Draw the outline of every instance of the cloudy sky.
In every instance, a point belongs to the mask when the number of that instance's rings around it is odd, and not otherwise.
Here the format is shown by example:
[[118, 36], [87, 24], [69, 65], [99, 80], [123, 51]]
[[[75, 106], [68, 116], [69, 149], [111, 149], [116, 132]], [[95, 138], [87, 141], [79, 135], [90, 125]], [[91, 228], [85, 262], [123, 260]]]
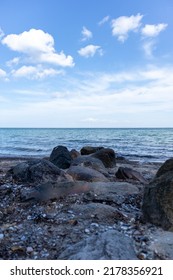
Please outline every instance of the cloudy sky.
[[134, 0], [60, 0], [0, 0], [0, 127], [173, 127], [173, 0], [148, 0], [142, 1]]

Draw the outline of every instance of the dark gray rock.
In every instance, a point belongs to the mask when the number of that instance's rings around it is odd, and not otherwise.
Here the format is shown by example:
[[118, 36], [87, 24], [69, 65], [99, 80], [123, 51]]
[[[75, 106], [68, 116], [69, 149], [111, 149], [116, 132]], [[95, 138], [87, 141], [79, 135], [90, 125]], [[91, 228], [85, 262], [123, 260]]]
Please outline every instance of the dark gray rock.
[[166, 161], [165, 162], [159, 169], [156, 174], [156, 176], [157, 178], [164, 174], [168, 172], [173, 172], [173, 158], [171, 158]]
[[73, 160], [74, 159], [75, 159], [80, 156], [80, 154], [77, 150], [73, 149], [70, 151], [70, 154]]
[[90, 236], [73, 245], [71, 245], [67, 248], [60, 254], [59, 259], [76, 260], [133, 260], [137, 259], [132, 243], [133, 243], [132, 239], [119, 232], [115, 230], [109, 230], [102, 233], [97, 234], [93, 234]]
[[81, 149], [80, 153], [81, 151], [81, 155], [89, 155], [98, 151], [104, 148], [102, 147], [95, 147], [89, 146], [85, 146]]
[[102, 161], [102, 162], [106, 168], [112, 168], [116, 166], [116, 157], [115, 153], [113, 149], [105, 148], [103, 149], [102, 149], [98, 151], [91, 155], [93, 157], [98, 159]]
[[144, 177], [138, 172], [130, 168], [124, 167], [119, 167], [117, 172], [115, 173], [117, 174], [115, 174], [118, 179], [124, 179], [122, 180], [131, 179], [136, 180], [142, 183], [146, 183], [146, 181]]
[[78, 166], [72, 166], [68, 169], [67, 174], [68, 174], [73, 177], [74, 180], [90, 182], [94, 182], [98, 181], [107, 182], [108, 180], [103, 174], [96, 170], [92, 169], [88, 167]]
[[144, 220], [146, 221], [162, 227], [163, 229], [173, 231], [173, 170], [171, 169], [172, 163], [171, 165], [172, 160], [170, 161], [166, 161], [157, 173], [155, 178], [154, 179], [150, 184], [145, 187], [142, 208]]
[[62, 146], [58, 146], [56, 147], [55, 147], [51, 153], [49, 160], [55, 165], [60, 168], [65, 169], [69, 168], [72, 160], [72, 157], [70, 153], [66, 147]]
[[15, 182], [28, 183], [36, 183], [48, 181], [60, 181], [69, 179], [71, 177], [66, 176], [66, 174], [56, 166], [54, 164], [47, 160], [43, 159], [40, 159], [36, 160], [32, 160], [25, 162], [20, 163], [13, 167], [8, 171], [7, 176], [11, 175], [13, 179]]
[[84, 156], [80, 156], [72, 161], [71, 167], [72, 166], [82, 166], [91, 168], [96, 170], [102, 173], [106, 176], [108, 176], [108, 172], [101, 160], [98, 159], [90, 156], [88, 155]]

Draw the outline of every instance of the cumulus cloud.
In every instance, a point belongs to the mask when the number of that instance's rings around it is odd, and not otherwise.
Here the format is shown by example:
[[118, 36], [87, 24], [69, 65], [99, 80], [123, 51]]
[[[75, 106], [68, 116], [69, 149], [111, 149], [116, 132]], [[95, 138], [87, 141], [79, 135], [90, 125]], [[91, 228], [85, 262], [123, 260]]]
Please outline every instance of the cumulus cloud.
[[79, 55], [87, 58], [89, 57], [93, 57], [96, 53], [97, 52], [100, 54], [98, 55], [102, 55], [103, 53], [103, 51], [100, 46], [94, 45], [87, 45], [86, 47], [82, 48], [78, 51]]
[[91, 31], [89, 30], [84, 26], [83, 27], [81, 34], [82, 32], [82, 39], [80, 40], [85, 41], [91, 39], [93, 36]]
[[141, 32], [144, 37], [154, 37], [158, 36], [160, 32], [165, 30], [167, 26], [167, 24], [163, 23], [159, 23], [161, 24], [151, 25], [147, 24], [142, 28]]
[[12, 76], [16, 78], [25, 78], [33, 80], [45, 79], [43, 78], [54, 76], [60, 74], [62, 74], [62, 71], [59, 71], [52, 68], [43, 68], [40, 66], [34, 67], [36, 66], [25, 66], [25, 65], [20, 68], [12, 71]]
[[57, 53], [54, 47], [54, 39], [50, 34], [43, 31], [44, 30], [31, 29], [28, 31], [24, 31], [23, 33], [17, 34], [11, 34], [6, 36], [2, 41], [3, 44], [8, 46], [11, 50], [15, 51], [20, 52], [27, 55], [27, 56], [32, 62], [41, 63], [48, 63], [53, 64], [51, 63], [64, 67], [70, 67], [74, 66], [73, 58], [70, 55], [66, 56], [63, 52]]
[[137, 32], [139, 28], [141, 25], [141, 21], [143, 17], [143, 15], [141, 15], [138, 13], [137, 15], [133, 15], [129, 17], [125, 16], [122, 16], [118, 18], [112, 20], [111, 24], [112, 30], [112, 34], [117, 37], [119, 41], [123, 43], [128, 37], [128, 33], [131, 32]]
[[102, 20], [98, 22], [99, 27], [100, 26], [104, 24], [109, 21], [110, 17], [111, 16], [105, 16]]

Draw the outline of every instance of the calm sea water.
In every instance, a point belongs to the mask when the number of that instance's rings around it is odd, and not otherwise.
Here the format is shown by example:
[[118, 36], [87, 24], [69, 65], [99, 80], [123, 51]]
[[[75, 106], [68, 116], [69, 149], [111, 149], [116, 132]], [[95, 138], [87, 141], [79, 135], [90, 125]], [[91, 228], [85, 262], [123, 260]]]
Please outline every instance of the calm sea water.
[[154, 161], [162, 162], [167, 159], [173, 156], [173, 128], [151, 129], [112, 129], [114, 128], [102, 129], [95, 128], [89, 129], [53, 129], [46, 128], [48, 129], [14, 128], [0, 128], [0, 157], [13, 157], [17, 156], [24, 157], [38, 157], [49, 156], [53, 148], [58, 145], [65, 145], [69, 150], [73, 148], [79, 150], [85, 145], [110, 147], [115, 150], [120, 155], [132, 160], [137, 160], [149, 162]]

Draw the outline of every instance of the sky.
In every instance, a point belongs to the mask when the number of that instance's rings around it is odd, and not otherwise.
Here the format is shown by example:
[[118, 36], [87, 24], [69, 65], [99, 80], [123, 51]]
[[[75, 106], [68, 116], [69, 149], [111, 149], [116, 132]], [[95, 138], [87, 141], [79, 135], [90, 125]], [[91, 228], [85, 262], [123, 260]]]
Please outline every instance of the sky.
[[0, 127], [104, 127], [173, 127], [173, 0], [167, 0], [68, 0], [0, 0]]

